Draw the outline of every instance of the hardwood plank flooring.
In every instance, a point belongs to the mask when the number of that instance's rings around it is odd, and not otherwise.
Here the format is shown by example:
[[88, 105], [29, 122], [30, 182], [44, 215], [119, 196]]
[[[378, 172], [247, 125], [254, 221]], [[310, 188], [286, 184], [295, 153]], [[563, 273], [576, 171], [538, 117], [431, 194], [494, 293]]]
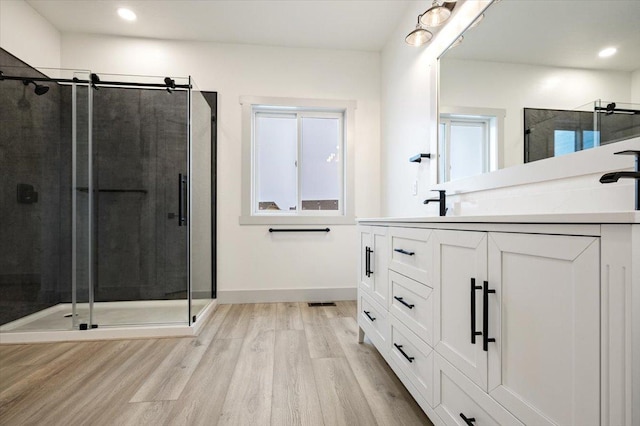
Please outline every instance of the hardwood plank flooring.
[[279, 355], [275, 358], [273, 392], [273, 397], [271, 425], [323, 425], [323, 418], [310, 356], [304, 331], [288, 330], [276, 331], [275, 353]]
[[7, 425], [216, 425], [268, 426], [309, 425], [428, 425], [432, 424], [369, 341], [357, 344], [356, 306], [354, 302], [336, 302], [336, 307], [308, 307], [306, 303], [291, 303], [220, 305], [196, 337], [60, 343], [0, 346], [0, 424]]
[[299, 304], [294, 302], [288, 302], [284, 303], [277, 303], [276, 330], [304, 330]]

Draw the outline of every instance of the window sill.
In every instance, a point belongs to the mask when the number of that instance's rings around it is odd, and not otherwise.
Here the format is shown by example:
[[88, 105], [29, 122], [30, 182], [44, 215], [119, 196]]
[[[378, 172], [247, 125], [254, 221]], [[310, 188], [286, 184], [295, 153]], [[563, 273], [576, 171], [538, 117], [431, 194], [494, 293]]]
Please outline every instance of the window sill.
[[239, 225], [356, 225], [355, 217], [351, 216], [268, 216], [239, 216]]

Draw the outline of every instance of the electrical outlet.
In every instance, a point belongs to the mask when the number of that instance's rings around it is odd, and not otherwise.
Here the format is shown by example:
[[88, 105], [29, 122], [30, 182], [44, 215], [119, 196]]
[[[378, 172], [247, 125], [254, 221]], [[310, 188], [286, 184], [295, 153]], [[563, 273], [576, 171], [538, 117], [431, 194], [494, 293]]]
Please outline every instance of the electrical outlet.
[[411, 188], [412, 194], [413, 196], [417, 196], [418, 192], [418, 182], [417, 180], [413, 182]]

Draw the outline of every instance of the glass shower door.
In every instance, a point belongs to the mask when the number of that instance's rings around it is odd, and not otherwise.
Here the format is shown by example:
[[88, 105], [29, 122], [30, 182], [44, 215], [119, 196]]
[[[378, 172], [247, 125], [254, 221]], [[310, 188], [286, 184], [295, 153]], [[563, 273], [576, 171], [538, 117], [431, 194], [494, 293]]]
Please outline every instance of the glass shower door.
[[[95, 198], [93, 213], [93, 291], [94, 295], [93, 320], [99, 327], [162, 324], [188, 324], [188, 235], [185, 221], [188, 198], [186, 183], [188, 172], [188, 94], [186, 90], [161, 88], [163, 78], [100, 74], [101, 82], [118, 82], [122, 84], [103, 84], [93, 91], [93, 193]], [[175, 85], [187, 84], [186, 79], [176, 79]]]

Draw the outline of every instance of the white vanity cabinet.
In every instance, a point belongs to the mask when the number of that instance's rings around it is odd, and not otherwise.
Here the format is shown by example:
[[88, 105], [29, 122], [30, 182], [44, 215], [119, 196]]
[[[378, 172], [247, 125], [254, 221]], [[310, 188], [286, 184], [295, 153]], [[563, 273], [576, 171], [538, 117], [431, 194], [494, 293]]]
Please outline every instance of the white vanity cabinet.
[[[387, 305], [378, 305], [388, 331], [383, 342], [359, 314], [358, 322], [417, 401], [436, 425], [609, 425], [640, 426], [640, 235], [639, 214], [554, 215], [524, 222], [518, 217], [487, 218], [466, 223], [463, 218], [433, 218], [428, 221], [381, 220], [375, 224], [388, 227]], [[394, 255], [395, 238], [405, 252]], [[366, 287], [361, 285], [359, 291], [368, 298]], [[412, 257], [422, 249], [420, 262]]]
[[436, 315], [436, 351], [526, 425], [579, 425], [599, 424], [599, 363], [600, 331], [599, 327], [600, 263], [599, 238], [593, 237], [490, 232], [448, 231], [436, 231], [435, 256], [437, 282], [436, 299], [440, 301]]

